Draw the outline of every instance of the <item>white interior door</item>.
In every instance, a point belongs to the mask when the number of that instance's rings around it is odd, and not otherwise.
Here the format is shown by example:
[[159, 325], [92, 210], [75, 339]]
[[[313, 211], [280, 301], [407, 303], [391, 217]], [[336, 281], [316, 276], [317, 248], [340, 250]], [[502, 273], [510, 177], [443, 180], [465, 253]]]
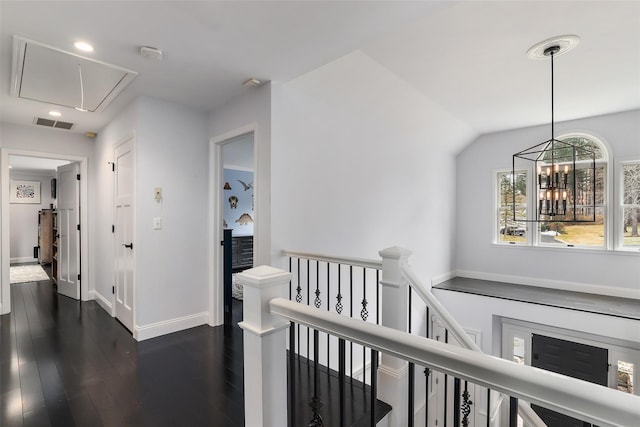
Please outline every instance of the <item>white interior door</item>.
[[57, 220], [58, 246], [58, 270], [57, 285], [58, 293], [76, 299], [80, 299], [80, 231], [79, 198], [79, 163], [72, 163], [57, 168], [58, 181], [59, 185], [57, 201]]
[[115, 314], [117, 319], [121, 321], [124, 326], [133, 332], [134, 282], [134, 245], [133, 241], [134, 233], [133, 227], [134, 189], [134, 167], [133, 138], [116, 147], [114, 159], [115, 167], [115, 305]]

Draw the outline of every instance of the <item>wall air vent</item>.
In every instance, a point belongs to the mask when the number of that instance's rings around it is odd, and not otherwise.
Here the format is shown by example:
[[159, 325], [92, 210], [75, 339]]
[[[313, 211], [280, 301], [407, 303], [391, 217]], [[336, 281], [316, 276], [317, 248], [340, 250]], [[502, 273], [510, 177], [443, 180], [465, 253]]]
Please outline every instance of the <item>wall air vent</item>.
[[43, 126], [56, 128], [68, 130], [72, 128], [74, 124], [72, 123], [67, 122], [59, 121], [43, 118], [36, 117], [35, 119], [34, 117], [34, 124]]

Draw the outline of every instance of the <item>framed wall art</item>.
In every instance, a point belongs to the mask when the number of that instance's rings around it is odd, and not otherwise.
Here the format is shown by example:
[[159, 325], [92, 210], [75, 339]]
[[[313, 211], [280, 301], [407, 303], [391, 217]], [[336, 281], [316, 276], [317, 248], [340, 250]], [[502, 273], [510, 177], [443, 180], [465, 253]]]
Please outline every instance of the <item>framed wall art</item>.
[[41, 204], [40, 181], [26, 181], [10, 180], [10, 203], [15, 204]]

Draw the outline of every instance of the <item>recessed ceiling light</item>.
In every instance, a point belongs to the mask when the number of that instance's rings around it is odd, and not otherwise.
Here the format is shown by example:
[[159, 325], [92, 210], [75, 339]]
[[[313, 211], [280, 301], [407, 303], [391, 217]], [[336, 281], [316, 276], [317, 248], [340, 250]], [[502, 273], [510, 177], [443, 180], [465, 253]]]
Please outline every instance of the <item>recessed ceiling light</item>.
[[74, 43], [74, 46], [78, 49], [85, 52], [91, 52], [94, 50], [93, 46], [88, 43], [80, 41]]
[[61, 113], [57, 111], [51, 111], [50, 110], [49, 115], [57, 117], [60, 117], [61, 115]]

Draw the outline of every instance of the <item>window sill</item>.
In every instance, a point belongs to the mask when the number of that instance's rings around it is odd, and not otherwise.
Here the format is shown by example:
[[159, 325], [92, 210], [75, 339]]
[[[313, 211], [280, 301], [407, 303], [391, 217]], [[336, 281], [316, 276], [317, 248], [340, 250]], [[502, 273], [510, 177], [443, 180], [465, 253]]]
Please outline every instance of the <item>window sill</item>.
[[495, 247], [506, 248], [516, 248], [520, 250], [549, 251], [547, 252], [565, 252], [590, 254], [624, 256], [640, 256], [640, 249], [635, 248], [625, 249], [611, 249], [593, 248], [579, 247], [557, 246], [546, 246], [538, 245], [536, 246], [523, 243], [518, 243], [514, 244], [493, 242], [491, 245]]

